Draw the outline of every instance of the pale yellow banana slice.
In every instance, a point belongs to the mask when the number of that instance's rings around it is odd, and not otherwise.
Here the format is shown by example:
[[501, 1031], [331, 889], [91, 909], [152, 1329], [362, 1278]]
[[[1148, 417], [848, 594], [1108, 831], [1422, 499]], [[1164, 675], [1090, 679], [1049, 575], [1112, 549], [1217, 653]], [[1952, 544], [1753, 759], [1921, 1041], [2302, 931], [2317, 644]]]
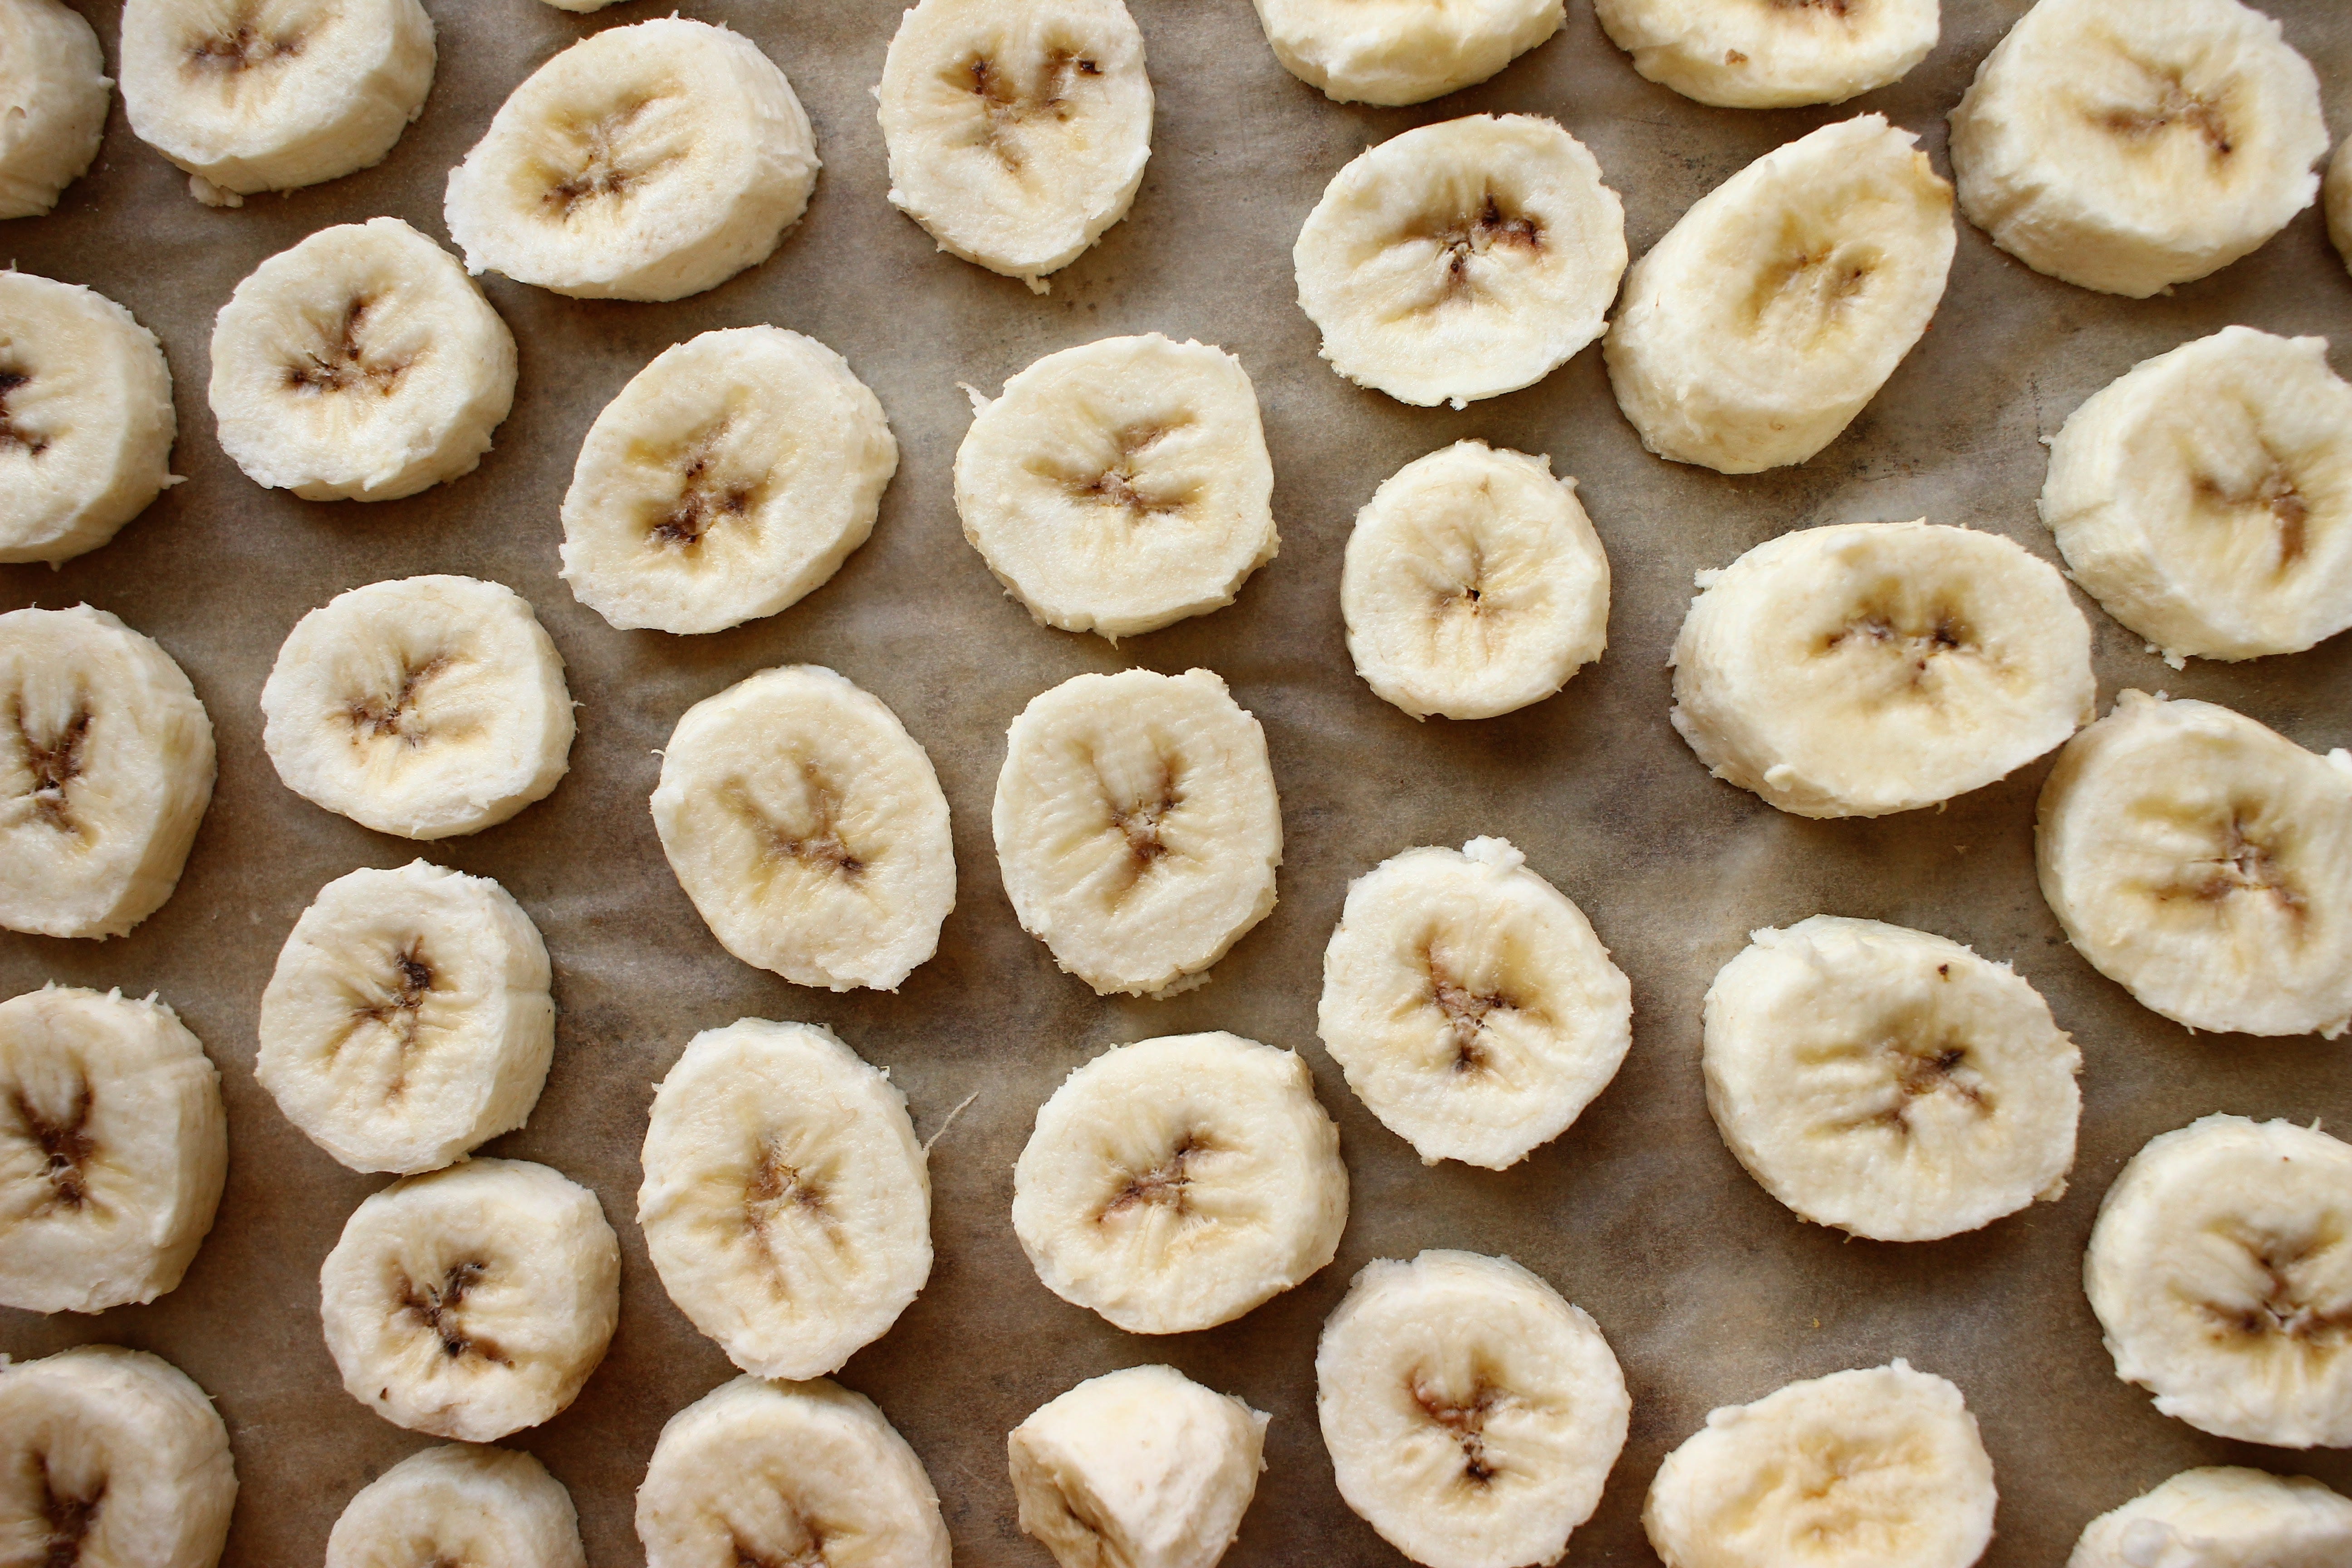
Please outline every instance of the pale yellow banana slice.
[[0, 0], [0, 35], [9, 41], [0, 58], [0, 219], [37, 216], [50, 212], [65, 187], [87, 170], [100, 144], [111, 88], [97, 37], [87, 19], [57, 0]]
[[1939, 0], [1595, 0], [1595, 16], [1612, 41], [1628, 53], [1638, 73], [1701, 103], [1736, 108], [1770, 108], [1837, 103], [1901, 79], [1934, 48], [1939, 35]]
[[2324, 193], [2326, 220], [2331, 240], [2348, 268], [2352, 268], [2352, 136], [2340, 142], [2328, 166]]
[[475, 1445], [450, 1445], [420, 1451], [394, 1465], [352, 1497], [330, 1533], [323, 1568], [587, 1568], [573, 1505], [566, 1489], [530, 1454]]
[[2211, 1467], [2182, 1471], [2149, 1491], [2095, 1519], [2084, 1528], [2065, 1568], [2339, 1568], [2352, 1561], [2352, 1502], [2312, 1478], [2276, 1476], [2246, 1468]]
[[1561, 0], [1254, 0], [1259, 19], [1274, 55], [1288, 71], [1337, 101], [1393, 106], [1414, 104], [1484, 81], [1557, 33], [1565, 16]]

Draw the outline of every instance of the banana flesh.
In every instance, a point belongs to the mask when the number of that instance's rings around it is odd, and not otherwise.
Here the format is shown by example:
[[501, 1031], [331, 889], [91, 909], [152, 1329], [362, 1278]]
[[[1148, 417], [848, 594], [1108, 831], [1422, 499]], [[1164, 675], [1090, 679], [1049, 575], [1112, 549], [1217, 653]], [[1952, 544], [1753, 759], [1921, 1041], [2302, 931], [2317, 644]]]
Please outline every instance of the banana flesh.
[[2330, 238], [2348, 268], [2352, 268], [2352, 136], [2340, 142], [2329, 163], [2324, 187], [2325, 216]]
[[481, 1446], [455, 1444], [421, 1451], [394, 1465], [354, 1495], [337, 1521], [329, 1538], [323, 1568], [587, 1568], [573, 1507], [567, 1490], [530, 1454]]
[[2352, 1558], [2352, 1502], [2309, 1477], [2281, 1477], [2239, 1467], [2209, 1467], [2182, 1471], [2158, 1487], [2091, 1521], [2077, 1542], [2065, 1568], [2338, 1568]]
[[0, 0], [0, 35], [10, 38], [8, 53], [0, 58], [0, 100], [13, 110], [0, 117], [0, 219], [38, 216], [50, 212], [66, 186], [86, 171], [100, 145], [112, 83], [103, 75], [104, 60], [94, 30], [79, 13], [55, 0]]
[[1773, 108], [1836, 103], [1898, 80], [1932, 51], [1939, 35], [1939, 0], [1595, 0], [1595, 16], [1612, 41], [1630, 55], [1638, 73], [1701, 103], [1733, 108]]
[[1423, 0], [1254, 0], [1261, 25], [1276, 58], [1291, 73], [1336, 101], [1399, 106], [1418, 103], [1485, 81], [1558, 32], [1566, 14], [1561, 0], [1454, 0], [1433, 5]]

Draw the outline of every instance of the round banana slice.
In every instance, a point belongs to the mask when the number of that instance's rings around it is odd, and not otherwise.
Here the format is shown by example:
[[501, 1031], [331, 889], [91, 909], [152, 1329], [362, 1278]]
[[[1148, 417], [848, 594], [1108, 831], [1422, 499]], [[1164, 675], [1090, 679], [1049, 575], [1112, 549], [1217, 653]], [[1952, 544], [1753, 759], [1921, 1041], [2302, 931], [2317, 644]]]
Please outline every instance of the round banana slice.
[[331, 1529], [323, 1568], [415, 1568], [483, 1564], [487, 1568], [586, 1568], [573, 1503], [565, 1489], [529, 1453], [470, 1445], [451, 1445], [421, 1451], [398, 1463], [355, 1494]]
[[326, 1341], [348, 1393], [394, 1424], [446, 1437], [484, 1443], [545, 1421], [568, 1406], [604, 1355], [618, 1319], [618, 1243], [592, 1193], [542, 1164], [480, 1157], [443, 1170], [401, 1179], [360, 1203], [320, 1269], [321, 1314]]
[[1412, 405], [1465, 404], [1532, 385], [1600, 336], [1626, 262], [1622, 205], [1585, 145], [1548, 118], [1478, 115], [1412, 130], [1367, 150], [1337, 173], [1302, 227], [1292, 254], [1300, 305], [1322, 333], [1321, 355], [1347, 378]]
[[1829, 525], [1788, 533], [1748, 551], [1726, 569], [1706, 574], [1674, 647], [1674, 725], [1714, 773], [1795, 815], [1811, 817], [1874, 816], [1930, 805], [1991, 783], [2058, 745], [2095, 713], [2089, 629], [2057, 571], [2000, 535], [1917, 521]]
[[2275, 1037], [2317, 1032], [2332, 1039], [2352, 1026], [2352, 754], [2340, 748], [2320, 758], [2240, 714], [2207, 702], [2156, 699], [2126, 689], [2110, 714], [2065, 747], [2041, 793], [2035, 841], [2041, 888], [2074, 946], [2100, 972], [2126, 987], [2142, 1005], [2192, 1028]]
[[1900, 79], [1932, 51], [1939, 36], [1939, 0], [1595, 0], [1596, 18], [1642, 76], [1704, 104], [1739, 108], [1773, 108], [1838, 103]]
[[1481, 837], [1458, 852], [1436, 847], [1407, 849], [1349, 885], [1343, 913], [1326, 950], [1317, 1029], [1355, 1093], [1389, 1130], [1406, 1139], [1426, 1164], [1449, 1157], [1491, 1169], [1506, 1169], [1566, 1129], [1616, 1073], [1631, 1044], [1632, 992], [1579, 908], [1525, 864], [1522, 853], [1505, 839]]
[[359, 869], [328, 883], [297, 921], [280, 952], [260, 1005], [256, 1078], [291, 1122], [338, 1161], [354, 1171], [414, 1173], [446, 1166], [488, 1139], [523, 1126], [539, 1097], [551, 1058], [555, 1028], [549, 956], [534, 922], [499, 883], [419, 861], [396, 870]]
[[2284, 41], [2279, 22], [2234, 0], [2176, 0], [2118, 10], [2109, 0], [2039, 0], [1983, 61], [1950, 118], [1950, 153], [1962, 211], [2000, 247], [2038, 271], [2085, 288], [2140, 299], [2205, 276], [2256, 249], [2313, 201], [2328, 143], [2316, 77], [2308, 62]]
[[1246, 577], [1276, 555], [1278, 542], [1270, 503], [1273, 479], [1254, 387], [1239, 361], [1216, 347], [1153, 335], [1105, 339], [1044, 357], [1011, 379], [993, 402], [973, 394], [975, 416], [957, 452], [954, 497], [967, 539], [1041, 625], [1118, 639], [1231, 605]]
[[1608, 559], [1570, 478], [1552, 478], [1549, 457], [1532, 457], [1471, 438], [1410, 462], [1382, 483], [1356, 518], [1346, 549], [1340, 595], [1349, 652], [1359, 673], [1378, 695], [1412, 716], [1475, 720], [1512, 712], [1552, 695], [1605, 648], [1611, 582]]
[[824, 584], [871, 533], [883, 493], [898, 468], [898, 450], [879, 401], [834, 350], [797, 332], [765, 325], [707, 332], [658, 354], [598, 416], [583, 444], [562, 507], [562, 574], [578, 598], [619, 629], [649, 627], [677, 634], [709, 633], [780, 612]]
[[1759, 159], [1694, 204], [1628, 274], [1617, 317], [1603, 351], [1617, 404], [1654, 455], [1733, 475], [1807, 461], [1843, 432], [1924, 334], [1940, 302], [1956, 245], [1951, 187], [1936, 174], [1914, 135], [1874, 113], [1822, 128]]
[[126, 934], [163, 903], [175, 888], [215, 780], [211, 721], [182, 669], [161, 647], [108, 613], [84, 605], [63, 610], [20, 609], [0, 616], [0, 927], [53, 936], [100, 938]]
[[299, 795], [378, 831], [423, 841], [469, 834], [502, 822], [550, 793], [567, 770], [574, 721], [560, 656], [525, 599], [501, 584], [456, 575], [429, 575], [373, 584], [348, 591], [299, 620], [282, 646], [261, 694], [265, 748], [281, 780]]
[[940, 926], [953, 906], [956, 881], [949, 809], [928, 755], [887, 705], [830, 668], [798, 665], [762, 671], [688, 709], [670, 736], [650, 806], [672, 871], [720, 944], [738, 958], [803, 985], [893, 990], [935, 952]]
[[2151, 642], [2178, 668], [2187, 656], [2233, 659], [2302, 650], [2352, 626], [2352, 389], [2329, 369], [2325, 338], [2285, 339], [2235, 325], [2141, 363], [2079, 406], [2051, 442], [2051, 466], [2039, 507], [2075, 578], [2116, 619]]
[[1419, 103], [1486, 80], [1557, 33], [1564, 19], [1562, 0], [1477, 0], [1431, 5], [1426, 0], [1255, 0], [1259, 20], [1276, 59], [1294, 75], [1335, 100], [1395, 107]]
[[1557, 1563], [1574, 1531], [1591, 1515], [1627, 1434], [1631, 1405], [1619, 1364], [1594, 1321], [1537, 1276], [1510, 1260], [1453, 1250], [1425, 1250], [1412, 1261], [1377, 1260], [1366, 1266], [1323, 1328], [1316, 1356], [1317, 1414], [1338, 1487], [1349, 1507], [1402, 1552], [1427, 1568], [1507, 1568]]
[[1140, 669], [1076, 677], [1032, 700], [1011, 727], [993, 802], [992, 832], [1003, 883], [1023, 928], [1045, 942], [1058, 965], [1104, 994], [1165, 995], [1205, 983], [1207, 970], [1274, 907], [1283, 837], [1279, 806], [1262, 730], [1212, 670], [1194, 668], [1177, 678]]
[[2305, 1477], [2282, 1477], [2246, 1468], [2211, 1467], [2182, 1471], [2148, 1492], [2095, 1519], [2085, 1528], [2067, 1562], [2067, 1568], [2336, 1568], [2352, 1560], [2352, 1503], [2320, 1482]]
[[65, 187], [87, 170], [100, 145], [110, 97], [102, 54], [93, 28], [79, 13], [55, 0], [0, 0], [0, 35], [9, 38], [8, 53], [0, 57], [0, 100], [13, 110], [0, 119], [0, 219], [38, 216], [50, 212]]
[[2337, 148], [2328, 168], [2324, 189], [2325, 212], [2327, 229], [2333, 244], [2348, 268], [2352, 268], [2352, 137], [2347, 137]]
[[888, 158], [890, 202], [920, 225], [945, 251], [1046, 292], [1044, 277], [1071, 263], [1129, 212], [1149, 158], [1154, 104], [1140, 34], [1121, 0], [922, 0], [907, 11], [889, 46], [877, 97]]
[[1015, 1167], [1013, 1222], [1020, 1242], [1046, 1288], [1132, 1333], [1172, 1333], [1209, 1328], [1239, 1317], [1325, 1267], [1334, 1256], [1348, 1212], [1348, 1181], [1335, 1126], [1316, 1100], [1308, 1068], [1291, 1053], [1222, 1032], [1156, 1038], [1113, 1048], [1075, 1070], [1045, 1103]]

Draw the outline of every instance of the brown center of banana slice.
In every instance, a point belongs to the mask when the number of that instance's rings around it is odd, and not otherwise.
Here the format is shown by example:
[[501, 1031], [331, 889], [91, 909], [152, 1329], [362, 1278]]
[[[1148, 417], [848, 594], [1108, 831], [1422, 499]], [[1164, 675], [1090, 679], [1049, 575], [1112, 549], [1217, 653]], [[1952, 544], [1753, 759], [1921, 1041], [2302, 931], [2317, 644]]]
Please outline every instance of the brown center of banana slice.
[[11, 1098], [20, 1136], [38, 1147], [43, 1160], [42, 1176], [51, 1190], [43, 1206], [79, 1211], [90, 1201], [86, 1167], [97, 1151], [89, 1129], [93, 1109], [93, 1094], [87, 1078], [77, 1078], [74, 1098], [62, 1116], [49, 1116], [19, 1087]]
[[1483, 1070], [1488, 1064], [1488, 1052], [1484, 1038], [1490, 1015], [1517, 1010], [1518, 1003], [1499, 986], [1480, 987], [1455, 968], [1434, 941], [1424, 948], [1423, 956], [1428, 982], [1429, 999], [1443, 1014], [1456, 1053], [1452, 1070], [1464, 1074]]
[[2281, 909], [2298, 922], [2307, 914], [2308, 904], [2301, 887], [2287, 873], [2276, 846], [2256, 826], [2251, 812], [2242, 808], [2231, 810], [2215, 833], [2216, 854], [2188, 862], [2174, 881], [2155, 890], [2160, 902], [2188, 899], [2219, 908], [2242, 896], [2274, 900]]
[[81, 1563], [85, 1542], [96, 1525], [107, 1489], [103, 1479], [88, 1497], [76, 1496], [72, 1491], [59, 1489], [45, 1453], [39, 1459], [41, 1497], [40, 1512], [46, 1533], [42, 1555], [37, 1561], [41, 1568], [74, 1568]]
[[1194, 499], [1192, 494], [1171, 495], [1137, 488], [1137, 467], [1145, 453], [1168, 437], [1177, 426], [1170, 424], [1140, 424], [1123, 426], [1112, 437], [1118, 454], [1108, 465], [1091, 474], [1060, 476], [1060, 482], [1074, 498], [1124, 510], [1132, 521], [1181, 511]]
[[807, 805], [803, 824], [781, 823], [752, 797], [739, 779], [728, 785], [724, 799], [759, 839], [764, 840], [772, 864], [799, 864], [830, 872], [854, 881], [866, 870], [870, 858], [857, 852], [843, 837], [844, 795], [821, 770], [804, 762], [795, 763]]
[[1421, 1410], [1453, 1438], [1462, 1453], [1461, 1479], [1470, 1487], [1481, 1489], [1490, 1486], [1501, 1469], [1488, 1450], [1484, 1433], [1495, 1413], [1515, 1402], [1507, 1392], [1481, 1375], [1475, 1379], [1468, 1397], [1455, 1400], [1417, 1372], [1409, 1382], [1411, 1395]]
[[721, 471], [720, 454], [730, 424], [723, 418], [689, 438], [684, 447], [686, 460], [680, 490], [676, 500], [652, 506], [643, 520], [648, 542], [654, 548], [690, 556], [698, 553], [706, 535], [715, 527], [738, 521], [756, 511], [767, 500], [768, 484], [765, 477], [746, 480]]
[[764, 1144], [744, 1194], [743, 1211], [746, 1226], [764, 1243], [773, 1224], [785, 1214], [796, 1211], [819, 1220], [829, 1228], [836, 1222], [824, 1187], [806, 1173], [791, 1164], [772, 1143]]
[[362, 1027], [376, 1025], [392, 1037], [399, 1062], [385, 1094], [395, 1099], [404, 1094], [411, 1055], [419, 1045], [425, 1003], [433, 993], [444, 988], [442, 978], [418, 936], [394, 950], [381, 979], [352, 1011], [343, 1030], [329, 1047], [333, 1053]]
[[1180, 1137], [1160, 1163], [1140, 1173], [1125, 1173], [1127, 1178], [1097, 1216], [1099, 1221], [1133, 1209], [1165, 1206], [1179, 1219], [1193, 1212], [1187, 1190], [1195, 1179], [1189, 1163], [1216, 1148], [1203, 1134], [1190, 1131]]
[[1443, 219], [1408, 232], [1403, 238], [1427, 240], [1434, 245], [1437, 271], [1423, 308], [1477, 301], [1486, 292], [1481, 279], [1482, 263], [1503, 257], [1534, 257], [1545, 250], [1545, 231], [1540, 222], [1507, 197], [1489, 189], [1475, 202]]
[[2179, 70], [2139, 66], [2146, 79], [2143, 91], [2131, 102], [2106, 105], [2092, 113], [2093, 122], [2109, 132], [2136, 141], [2150, 140], [2175, 129], [2200, 137], [2216, 161], [2229, 157], [2234, 151], [2231, 128], [2222, 105], [2190, 90]]
[[1072, 89], [1081, 78], [1101, 75], [1099, 63], [1077, 50], [1061, 47], [1048, 50], [1029, 82], [1024, 85], [1015, 71], [985, 55], [973, 55], [950, 75], [976, 99], [983, 115], [983, 137], [989, 148], [1009, 172], [1023, 169], [1024, 158], [1015, 132], [1018, 128], [1039, 121], [1065, 122], [1076, 112]]
[[447, 655], [439, 655], [417, 664], [404, 658], [399, 686], [390, 693], [372, 693], [353, 700], [346, 710], [346, 716], [353, 727], [354, 741], [363, 743], [372, 739], [398, 739], [412, 746], [422, 746], [432, 735], [417, 710], [424, 689], [451, 668], [454, 661]]
[[439, 1282], [419, 1282], [404, 1276], [399, 1300], [400, 1309], [412, 1315], [439, 1341], [445, 1356], [453, 1361], [470, 1356], [499, 1365], [511, 1364], [497, 1343], [468, 1331], [460, 1318], [466, 1298], [488, 1272], [488, 1265], [477, 1259], [452, 1266]]
[[2327, 1354], [2352, 1340], [2352, 1301], [2340, 1301], [2330, 1307], [2307, 1281], [2318, 1256], [2343, 1244], [2343, 1237], [2323, 1234], [2294, 1239], [2249, 1234], [2225, 1227], [2225, 1237], [2242, 1248], [2260, 1273], [2260, 1298], [2229, 1302], [2207, 1300], [2199, 1304], [2214, 1321], [2215, 1339], [2284, 1342], [2307, 1352]]
[[2303, 560], [2308, 549], [2309, 501], [2299, 489], [2286, 463], [2265, 444], [2263, 449], [2266, 464], [2263, 473], [2252, 480], [2229, 483], [2200, 471], [2190, 480], [2193, 500], [2202, 509], [2219, 511], [2232, 519], [2251, 518], [2277, 530], [2277, 559], [2272, 572], [2274, 576], [2284, 575]]
[[32, 378], [29, 373], [16, 365], [0, 362], [0, 452], [21, 447], [28, 456], [38, 457], [49, 444], [48, 437], [17, 424], [9, 405], [10, 395], [29, 384]]
[[71, 789], [82, 773], [94, 715], [84, 698], [78, 697], [68, 721], [53, 733], [38, 734], [26, 714], [21, 695], [10, 703], [10, 724], [27, 785], [23, 794], [37, 820], [54, 830], [80, 837], [82, 832], [72, 810]]
[[304, 40], [299, 32], [276, 32], [263, 26], [254, 6], [242, 6], [215, 27], [198, 32], [186, 45], [185, 70], [192, 76], [231, 79], [265, 68], [301, 52]]
[[605, 200], [621, 197], [681, 155], [682, 138], [661, 135], [662, 121], [674, 117], [685, 94], [675, 88], [651, 95], [635, 98], [603, 113], [565, 117], [549, 128], [549, 145], [535, 161], [535, 172], [546, 186], [541, 200], [563, 222]]
[[365, 326], [380, 301], [371, 295], [356, 294], [351, 298], [332, 327], [314, 321], [314, 345], [287, 365], [287, 385], [296, 392], [320, 395], [362, 389], [389, 397], [412, 362], [372, 353], [365, 341]]
[[1845, 652], [1889, 658], [1905, 672], [1906, 685], [1914, 689], [1924, 686], [1937, 662], [1947, 656], [1979, 653], [1973, 628], [1959, 612], [1944, 605], [1931, 605], [1915, 612], [1886, 605], [1864, 605], [1839, 629], [1825, 635], [1821, 645], [1823, 652]]

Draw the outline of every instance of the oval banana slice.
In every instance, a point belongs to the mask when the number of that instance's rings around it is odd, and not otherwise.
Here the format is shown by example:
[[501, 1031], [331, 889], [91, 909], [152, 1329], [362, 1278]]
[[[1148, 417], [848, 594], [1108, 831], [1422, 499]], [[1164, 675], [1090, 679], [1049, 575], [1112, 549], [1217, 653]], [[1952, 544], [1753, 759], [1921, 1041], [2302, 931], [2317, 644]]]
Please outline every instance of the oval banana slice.
[[562, 508], [562, 574], [577, 597], [618, 629], [649, 627], [680, 635], [711, 632], [778, 613], [824, 584], [871, 533], [883, 493], [898, 469], [898, 449], [880, 404], [838, 353], [813, 339], [773, 326], [755, 326], [704, 333], [657, 356], [599, 415], [583, 443]]
[[1255, 0], [1259, 20], [1276, 59], [1296, 77], [1338, 101], [1394, 106], [1415, 104], [1486, 80], [1556, 34], [1565, 18], [1562, 0], [1463, 0], [1433, 5], [1425, 0]]
[[1596, 18], [1642, 76], [1704, 104], [1740, 108], [1773, 108], [1836, 103], [1899, 80], [1932, 51], [1939, 36], [1939, 0], [1595, 0]]
[[1349, 1507], [1402, 1552], [1427, 1568], [1506, 1568], [1556, 1563], [1595, 1507], [1627, 1434], [1631, 1405], [1618, 1362], [1593, 1320], [1537, 1276], [1507, 1259], [1433, 1248], [1411, 1261], [1378, 1260], [1365, 1266], [1323, 1328], [1316, 1356], [1317, 1414], [1338, 1487]]
[[1237, 358], [1193, 341], [1180, 344], [1155, 334], [1101, 340], [1045, 356], [1010, 379], [995, 401], [973, 395], [975, 416], [956, 454], [955, 500], [967, 539], [1039, 624], [1117, 640], [1230, 605], [1248, 575], [1275, 556], [1278, 542], [1270, 503], [1273, 479], [1254, 387]]
[[1941, 300], [1956, 244], [1951, 187], [1936, 174], [1914, 135], [1874, 113], [1822, 128], [1757, 160], [1693, 205], [1627, 275], [1622, 302], [1603, 351], [1617, 404], [1654, 455], [1733, 475], [1807, 461], [1844, 431], [1924, 334]]
[[2347, 137], [2338, 147], [2328, 166], [2324, 191], [2326, 222], [2331, 240], [2348, 268], [2352, 268], [2352, 137]]
[[1750, 550], [1723, 570], [1706, 574], [1674, 647], [1674, 725], [1713, 773], [1786, 811], [1807, 817], [1875, 816], [1932, 805], [1994, 782], [2059, 744], [2095, 713], [2089, 629], [2055, 570], [2001, 536], [1920, 521], [1830, 525], [1790, 532]]
[[353, 1496], [330, 1532], [323, 1568], [417, 1568], [418, 1564], [484, 1565], [488, 1568], [586, 1568], [572, 1498], [532, 1455], [474, 1445], [452, 1445], [419, 1451], [392, 1467]]
[[1294, 1053], [1221, 1032], [1157, 1038], [1113, 1048], [1075, 1070], [1045, 1102], [1015, 1167], [1013, 1221], [1023, 1248], [1047, 1289], [1132, 1333], [1171, 1333], [1209, 1328], [1241, 1316], [1320, 1269], [1334, 1257], [1348, 1211], [1348, 1181], [1335, 1126], [1316, 1100], [1308, 1068]]
[[2306, 1477], [2283, 1477], [2239, 1467], [2209, 1467], [2181, 1471], [2155, 1489], [2090, 1521], [2068, 1559], [2066, 1568], [2128, 1568], [2173, 1563], [2187, 1568], [2272, 1565], [2275, 1568], [2330, 1568], [2352, 1560], [2352, 1503], [2320, 1482]]
[[88, 20], [57, 0], [0, 0], [0, 32], [10, 38], [10, 50], [0, 61], [0, 99], [16, 111], [0, 118], [0, 219], [38, 216], [50, 212], [65, 187], [86, 171], [99, 149], [108, 111], [110, 88], [99, 42]]
[[1293, 253], [1299, 303], [1322, 333], [1321, 353], [1342, 376], [1412, 405], [1465, 404], [1532, 385], [1600, 336], [1626, 262], [1622, 205], [1589, 149], [1556, 123], [1543, 117], [1477, 115], [1409, 131], [1368, 150], [1338, 172], [1300, 230]]

